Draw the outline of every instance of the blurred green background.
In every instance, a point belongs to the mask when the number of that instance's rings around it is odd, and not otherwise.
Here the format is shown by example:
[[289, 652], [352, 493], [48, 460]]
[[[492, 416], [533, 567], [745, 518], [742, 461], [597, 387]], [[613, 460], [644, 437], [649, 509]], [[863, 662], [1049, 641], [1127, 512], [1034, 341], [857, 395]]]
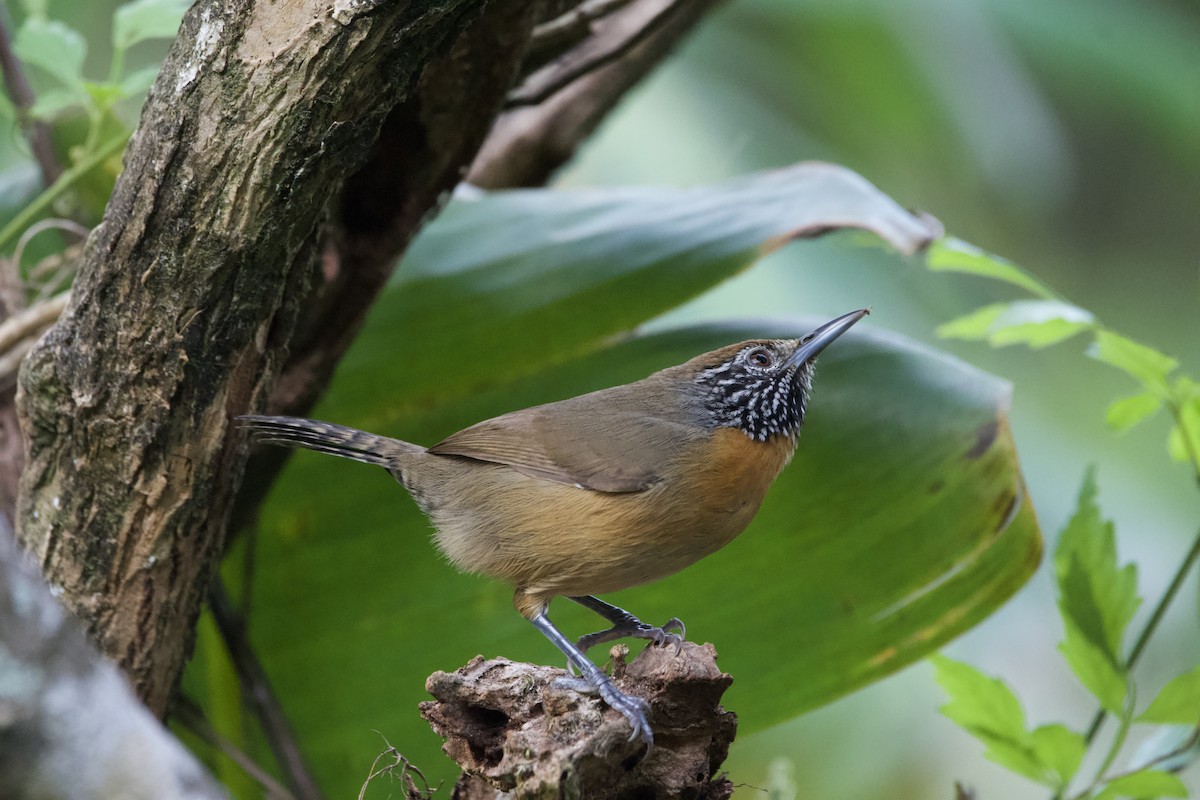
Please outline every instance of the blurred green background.
[[[1200, 373], [1200, 224], [1200, 8], [1189, 2], [981, 0], [733, 0], [713, 14], [678, 53], [626, 101], [558, 180], [564, 186], [639, 184], [695, 185], [801, 160], [826, 159], [854, 168], [900, 202], [939, 216], [949, 232], [1019, 263], [1112, 327], [1181, 359], [1185, 373]], [[1088, 463], [1099, 465], [1100, 503], [1116, 523], [1121, 556], [1139, 562], [1145, 614], [1170, 577], [1200, 518], [1200, 499], [1186, 469], [1167, 461], [1163, 415], [1119, 438], [1104, 429], [1104, 408], [1114, 397], [1136, 390], [1121, 375], [1082, 356], [1082, 344], [1073, 342], [1039, 353], [935, 341], [935, 325], [1004, 295], [994, 285], [959, 276], [935, 275], [876, 251], [818, 241], [778, 252], [746, 274], [655, 324], [665, 326], [686, 321], [809, 313], [830, 315], [868, 304], [875, 308], [870, 324], [922, 339], [1015, 382], [1012, 422], [1032, 498], [1050, 541], [1069, 513]], [[935, 712], [943, 699], [923, 663], [799, 720], [739, 739], [726, 765], [743, 798], [758, 797], [769, 785], [803, 798], [880, 797], [950, 797], [955, 779], [975, 786], [981, 798], [1037, 798], [1046, 792], [982, 759], [982, 747]], [[1011, 681], [1036, 723], [1061, 719], [1083, 726], [1095, 708], [1054, 650], [1060, 630], [1047, 568], [999, 613], [949, 648], [950, 653]], [[1137, 672], [1150, 691], [1198, 660], [1200, 644], [1196, 582], [1194, 575]], [[50, 12], [82, 31], [107, 31], [114, 3], [57, 0]], [[107, 34], [89, 37], [88, 74], [105, 75]], [[1, 142], [8, 165], [20, 157], [25, 144], [16, 135]], [[141, 44], [130, 60], [154, 61], [163, 48]], [[14, 202], [21, 185], [5, 180], [4, 201]], [[1186, 776], [1193, 793], [1200, 792], [1200, 776], [1194, 766]]]

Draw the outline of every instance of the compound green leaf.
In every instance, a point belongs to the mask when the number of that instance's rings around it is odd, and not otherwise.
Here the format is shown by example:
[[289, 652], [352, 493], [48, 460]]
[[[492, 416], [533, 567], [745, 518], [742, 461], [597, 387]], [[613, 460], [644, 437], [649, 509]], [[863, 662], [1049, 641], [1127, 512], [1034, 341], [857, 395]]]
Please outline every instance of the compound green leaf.
[[1067, 785], [1078, 769], [1086, 750], [1086, 745], [1081, 735], [1059, 724], [1041, 726], [1032, 732], [1027, 729], [1024, 713], [1017, 697], [1002, 680], [989, 677], [970, 665], [941, 656], [932, 657], [936, 680], [949, 695], [949, 702], [941, 708], [941, 712], [985, 744], [987, 757], [1015, 772], [1047, 786], [1056, 788]]

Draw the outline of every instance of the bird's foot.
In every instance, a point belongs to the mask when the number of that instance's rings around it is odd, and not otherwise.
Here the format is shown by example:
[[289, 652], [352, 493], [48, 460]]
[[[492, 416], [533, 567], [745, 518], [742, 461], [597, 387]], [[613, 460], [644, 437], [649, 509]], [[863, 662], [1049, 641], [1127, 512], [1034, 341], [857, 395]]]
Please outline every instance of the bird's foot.
[[632, 727], [631, 741], [640, 739], [646, 744], [648, 757], [653, 745], [653, 734], [648, 720], [650, 707], [644, 700], [621, 692], [604, 672], [587, 658], [584, 652], [563, 635], [550, 621], [543, 611], [529, 620], [568, 657], [570, 664], [582, 674], [581, 679], [565, 678], [566, 681], [581, 680], [599, 694], [602, 700], [625, 717]]
[[648, 721], [650, 706], [643, 699], [622, 692], [601, 672], [595, 682], [585, 677], [560, 677], [553, 681], [553, 685], [558, 688], [574, 691], [591, 696], [598, 696], [608, 705], [623, 715], [631, 725], [632, 731], [629, 740], [641, 739], [646, 744], [648, 757], [653, 745], [653, 734]]
[[585, 652], [598, 644], [623, 638], [636, 638], [648, 640], [658, 646], [673, 645], [678, 655], [686, 636], [686, 627], [680, 619], [672, 618], [659, 627], [642, 622], [630, 614], [628, 619], [617, 623], [608, 629], [583, 636], [576, 642], [579, 649]]
[[609, 681], [605, 680], [597, 688], [602, 699], [611, 707], [623, 715], [631, 725], [632, 732], [628, 740], [632, 741], [640, 739], [646, 744], [646, 752], [644, 757], [648, 757], [653, 749], [653, 733], [648, 720], [650, 709], [649, 704], [641, 698], [623, 693], [619, 690]]

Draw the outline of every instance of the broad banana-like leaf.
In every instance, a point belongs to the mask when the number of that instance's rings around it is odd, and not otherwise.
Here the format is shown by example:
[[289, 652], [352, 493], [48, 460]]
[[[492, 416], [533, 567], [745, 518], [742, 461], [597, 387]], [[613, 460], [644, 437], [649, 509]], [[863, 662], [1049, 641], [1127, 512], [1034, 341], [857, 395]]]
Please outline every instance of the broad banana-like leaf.
[[[1036, 566], [1041, 543], [1006, 424], [1009, 385], [955, 360], [861, 325], [823, 354], [797, 457], [780, 478], [751, 528], [723, 551], [669, 579], [609, 597], [648, 621], [684, 617], [692, 639], [714, 641], [736, 682], [725, 698], [747, 732], [794, 716], [908, 664], [979, 621], [1016, 590]], [[876, 231], [901, 250], [912, 251], [936, 234], [936, 224], [909, 214], [853, 173], [826, 165], [801, 165], [707, 189], [505, 193], [451, 208], [415, 247], [346, 360], [318, 416], [426, 444], [491, 415], [635, 379], [723, 344], [751, 337], [801, 335], [823, 320], [698, 327], [638, 337], [629, 330], [745, 267], [790, 237], [847, 226]], [[453, 571], [432, 548], [428, 522], [384, 470], [305, 452], [297, 455], [263, 510], [256, 535], [249, 612], [251, 637], [305, 751], [330, 796], [357, 791], [385, 737], [436, 781], [452, 772], [415, 709], [430, 671], [456, 668], [477, 653], [550, 663], [562, 657], [511, 609], [510, 588]], [[570, 603], [559, 602], [550, 614], [570, 636], [595, 630], [602, 621]], [[198, 659], [190, 683], [210, 699], [221, 693]]]
[[[438, 402], [476, 386], [532, 372], [594, 348], [600, 342], [679, 305], [741, 271], [790, 240], [848, 228], [873, 232], [902, 253], [913, 254], [941, 233], [936, 220], [911, 214], [856, 173], [830, 163], [806, 162], [701, 188], [637, 187], [615, 189], [525, 190], [461, 196], [418, 238], [400, 266], [391, 286], [396, 292], [371, 315], [370, 327], [395, 341], [394, 347], [357, 348], [347, 356], [356, 367], [405, 372], [401, 389], [387, 405], [395, 419], [407, 414], [411, 406]], [[363, 403], [347, 410], [374, 417], [381, 409], [370, 391], [345, 399]]]

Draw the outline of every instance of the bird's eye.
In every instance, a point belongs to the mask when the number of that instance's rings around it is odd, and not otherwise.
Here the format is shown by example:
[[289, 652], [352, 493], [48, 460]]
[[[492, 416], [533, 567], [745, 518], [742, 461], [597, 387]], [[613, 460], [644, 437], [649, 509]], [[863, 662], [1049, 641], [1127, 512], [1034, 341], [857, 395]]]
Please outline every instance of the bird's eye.
[[774, 365], [774, 356], [769, 350], [760, 347], [750, 351], [747, 355], [747, 362], [751, 365], [760, 368], [768, 368]]

